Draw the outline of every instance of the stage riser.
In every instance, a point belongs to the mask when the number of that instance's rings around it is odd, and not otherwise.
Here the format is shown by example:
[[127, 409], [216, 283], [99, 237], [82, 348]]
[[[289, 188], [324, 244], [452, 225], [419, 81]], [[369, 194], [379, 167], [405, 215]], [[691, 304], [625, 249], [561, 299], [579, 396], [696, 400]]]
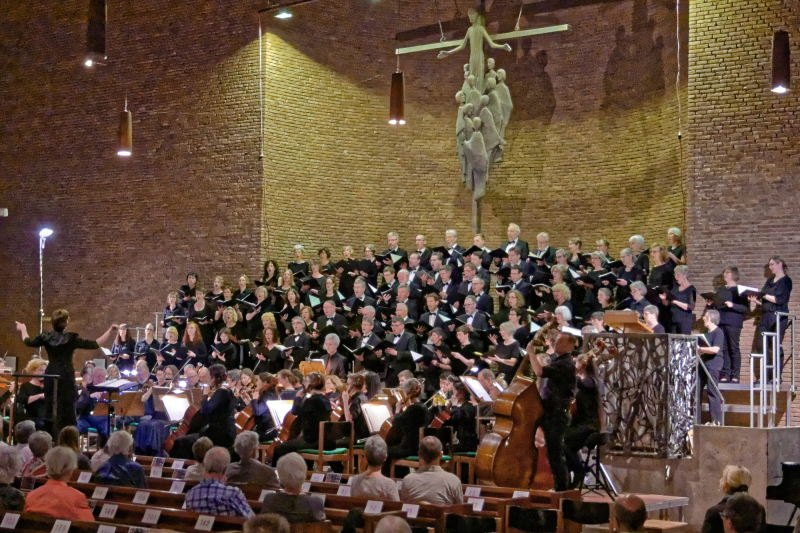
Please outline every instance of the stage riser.
[[[732, 427], [696, 426], [694, 430], [694, 447], [692, 457], [672, 460], [637, 457], [619, 457], [605, 454], [603, 460], [618, 490], [622, 492], [632, 492], [689, 497], [689, 506], [682, 519], [690, 524], [687, 533], [699, 533], [706, 510], [720, 500], [719, 480], [724, 467], [730, 463], [745, 466], [751, 471], [753, 478], [749, 493], [767, 507], [768, 524], [786, 524], [794, 506], [782, 502], [765, 500], [766, 486], [780, 484], [782, 462], [800, 462], [800, 427], [767, 429]], [[677, 513], [673, 510], [669, 519], [678, 520]]]

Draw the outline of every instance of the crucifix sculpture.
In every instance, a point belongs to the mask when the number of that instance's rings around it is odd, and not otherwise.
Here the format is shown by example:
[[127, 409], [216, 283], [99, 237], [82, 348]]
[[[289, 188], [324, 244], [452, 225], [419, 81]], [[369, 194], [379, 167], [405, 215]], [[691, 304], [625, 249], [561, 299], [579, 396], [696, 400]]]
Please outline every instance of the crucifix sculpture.
[[[484, 54], [484, 44], [488, 44], [491, 48], [512, 51], [510, 44], [497, 44], [496, 41], [504, 41], [509, 39], [570, 30], [570, 25], [563, 25], [519, 31], [519, 18], [515, 31], [491, 36], [487, 32], [483, 15], [471, 7], [468, 14], [471, 25], [462, 41], [445, 41], [442, 32], [442, 42], [396, 49], [396, 55], [453, 47], [438, 54], [438, 58], [444, 58], [465, 49], [468, 42], [470, 49], [469, 63], [465, 67], [465, 81], [461, 91], [455, 95], [459, 106], [457, 124], [457, 141], [462, 173], [462, 180], [473, 193], [473, 230], [477, 233], [481, 231], [481, 200], [484, 194], [492, 163], [502, 161], [503, 147], [506, 143], [502, 138], [509, 116], [499, 116], [498, 110], [511, 108], [510, 96], [504, 82], [506, 74], [502, 69], [495, 72], [493, 68], [494, 61], [490, 59], [490, 72], [486, 72], [486, 58]], [[498, 82], [497, 73], [502, 73], [502, 77]]]

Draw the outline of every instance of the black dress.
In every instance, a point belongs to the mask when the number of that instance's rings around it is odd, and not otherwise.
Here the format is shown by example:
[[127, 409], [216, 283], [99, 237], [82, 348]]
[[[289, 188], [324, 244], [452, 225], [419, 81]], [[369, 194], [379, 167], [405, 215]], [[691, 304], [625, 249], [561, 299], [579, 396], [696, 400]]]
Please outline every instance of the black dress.
[[204, 396], [200, 405], [200, 411], [206, 418], [208, 425], [200, 431], [200, 435], [207, 437], [212, 441], [215, 446], [225, 447], [229, 447], [233, 445], [236, 435], [236, 429], [234, 417], [234, 411], [235, 397], [229, 389], [219, 388], [210, 396]]
[[[75, 332], [43, 332], [33, 338], [28, 338], [23, 341], [26, 346], [35, 348], [44, 347], [50, 360], [45, 374], [59, 375], [59, 381], [57, 389], [57, 402], [56, 423], [51, 434], [56, 435], [64, 427], [77, 424], [74, 410], [75, 398], [75, 379], [73, 361], [74, 349], [100, 349], [96, 341], [83, 339]], [[48, 414], [52, 408], [53, 384], [53, 379], [45, 378], [45, 391]]]
[[[672, 325], [671, 332], [676, 334], [691, 335], [694, 318], [693, 312], [695, 307], [696, 295], [696, 291], [694, 285], [689, 285], [686, 289], [681, 290], [679, 285], [675, 285], [671, 292], [674, 299], [672, 303], [671, 310]], [[674, 302], [680, 302], [688, 305], [688, 308], [685, 310], [674, 304]]]
[[[111, 353], [113, 357], [116, 357], [115, 363], [116, 363], [120, 371], [133, 369], [135, 365], [134, 353], [135, 351], [135, 342], [133, 338], [129, 338], [119, 344], [115, 341], [111, 349]], [[129, 356], [123, 359], [123, 355]]]
[[[409, 406], [401, 413], [394, 416], [390, 433], [387, 444], [391, 443], [388, 448], [387, 455], [387, 461], [384, 462], [383, 469], [383, 474], [388, 476], [390, 472], [390, 467], [391, 459], [399, 459], [411, 456], [417, 455], [419, 447], [419, 429], [428, 425], [429, 421], [429, 413], [425, 406], [418, 402]], [[399, 442], [392, 443], [392, 435], [396, 435], [400, 438]]]
[[476, 407], [468, 402], [466, 402], [459, 406], [452, 406], [450, 416], [444, 425], [453, 428], [455, 437], [457, 438], [458, 443], [453, 445], [453, 451], [457, 453], [476, 452], [479, 442], [476, 417], [477, 415]]
[[43, 422], [47, 415], [47, 403], [44, 398], [28, 403], [28, 398], [41, 394], [45, 392], [44, 387], [35, 385], [32, 383], [28, 382], [20, 386], [17, 396], [17, 404], [19, 407], [19, 414], [35, 421], [38, 429], [43, 428]]
[[507, 345], [501, 342], [496, 346], [495, 356], [501, 359], [517, 359], [516, 363], [512, 365], [498, 363], [499, 374], [503, 376], [507, 383], [511, 383], [522, 360], [522, 356], [519, 343], [516, 340], [509, 345]]

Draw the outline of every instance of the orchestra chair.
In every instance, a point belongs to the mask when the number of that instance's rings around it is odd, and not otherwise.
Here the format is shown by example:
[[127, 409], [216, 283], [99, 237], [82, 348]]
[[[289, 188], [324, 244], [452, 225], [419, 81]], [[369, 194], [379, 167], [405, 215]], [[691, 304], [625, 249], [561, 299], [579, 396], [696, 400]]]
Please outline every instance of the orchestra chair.
[[[561, 499], [562, 528], [573, 530], [573, 528], [569, 528], [570, 523], [581, 525], [594, 525], [609, 524], [610, 520], [610, 504], [603, 502], [590, 502], [566, 499]], [[577, 530], [583, 529], [578, 526]]]
[[262, 464], [266, 464], [268, 458], [267, 453], [273, 441], [271, 440], [259, 444], [257, 451], [257, 458]]
[[467, 465], [467, 484], [475, 484], [475, 464], [477, 452], [454, 452], [452, 456], [452, 467], [456, 476], [460, 479], [462, 479], [462, 466]]
[[[420, 429], [420, 440], [428, 436], [433, 436], [437, 438], [441, 441], [444, 454], [441, 461], [441, 465], [444, 470], [449, 470], [451, 463], [452, 453], [453, 427], [443, 427], [437, 428], [425, 427]], [[392, 459], [390, 465], [390, 477], [395, 479], [395, 466], [406, 466], [416, 469], [420, 468], [419, 457], [415, 455], [407, 457], [403, 459]]]
[[[344, 421], [332, 422], [320, 422], [319, 441], [317, 449], [303, 449], [298, 452], [305, 460], [316, 461], [315, 472], [323, 472], [325, 464], [335, 462], [343, 462], [345, 467], [344, 473], [348, 474], [352, 474], [353, 466], [353, 442], [354, 438], [353, 429], [353, 423]], [[329, 450], [324, 450], [324, 442], [337, 442], [344, 438], [348, 438], [348, 443], [347, 447], [342, 447]]]
[[563, 531], [563, 526], [561, 518], [561, 514], [558, 510], [535, 507], [529, 508], [517, 506], [508, 506], [506, 509], [505, 524], [505, 533], [559, 533]]
[[588, 450], [587, 456], [583, 463], [583, 469], [586, 474], [591, 474], [595, 481], [591, 484], [585, 484], [586, 475], [581, 480], [578, 490], [588, 489], [588, 493], [595, 493], [600, 494], [600, 490], [604, 491], [613, 501], [618, 494], [601, 461], [601, 446], [607, 445], [610, 440], [610, 434], [605, 432], [599, 432], [588, 436], [585, 446]]
[[492, 533], [502, 531], [502, 524], [498, 522], [502, 519], [498, 518], [469, 515], [468, 516], [455, 514], [445, 513], [445, 533]]

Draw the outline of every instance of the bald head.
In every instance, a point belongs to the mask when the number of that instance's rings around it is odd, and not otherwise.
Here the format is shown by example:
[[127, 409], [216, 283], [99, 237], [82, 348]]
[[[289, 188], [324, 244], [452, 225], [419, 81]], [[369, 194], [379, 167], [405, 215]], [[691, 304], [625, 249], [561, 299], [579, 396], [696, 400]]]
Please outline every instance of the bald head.
[[375, 533], [411, 533], [411, 528], [405, 520], [397, 516], [386, 516], [380, 520], [375, 529]]
[[641, 531], [647, 517], [646, 507], [644, 501], [638, 496], [634, 494], [623, 494], [618, 497], [614, 503], [613, 510], [614, 516], [618, 523], [618, 531], [632, 532]]

